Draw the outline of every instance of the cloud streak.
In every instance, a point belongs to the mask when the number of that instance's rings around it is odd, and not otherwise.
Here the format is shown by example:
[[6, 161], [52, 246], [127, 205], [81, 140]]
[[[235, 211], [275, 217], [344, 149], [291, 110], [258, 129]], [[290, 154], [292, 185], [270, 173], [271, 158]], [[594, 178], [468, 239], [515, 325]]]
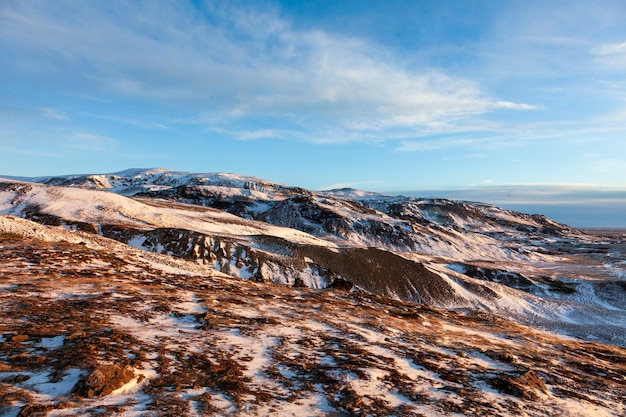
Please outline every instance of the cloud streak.
[[67, 121], [70, 119], [67, 115], [60, 111], [56, 109], [50, 108], [42, 108], [41, 110], [40, 108], [41, 114], [42, 116], [46, 118], [61, 121]]
[[616, 70], [618, 71], [626, 69], [626, 41], [621, 43], [611, 44], [606, 44], [596, 47], [592, 51], [598, 61], [606, 68], [610, 70]]
[[604, 187], [585, 184], [543, 184], [513, 185], [501, 186], [486, 184], [466, 188], [423, 191], [410, 191], [403, 194], [421, 197], [435, 197], [466, 201], [477, 201], [492, 204], [497, 206], [527, 213], [541, 213], [557, 221], [578, 227], [626, 227], [626, 188]]
[[[458, 126], [470, 118], [498, 110], [534, 110], [537, 106], [492, 98], [474, 81], [449, 75], [428, 66], [419, 67], [403, 61], [380, 46], [349, 37], [317, 30], [297, 30], [275, 10], [264, 11], [209, 4], [206, 9], [197, 9], [190, 3], [166, 3], [100, 2], [78, 3], [74, 2], [16, 1], [0, 10], [0, 36], [22, 52], [21, 62], [14, 64], [31, 76], [52, 77], [49, 82], [67, 88], [78, 80], [79, 87], [93, 89], [106, 97], [129, 97], [164, 106], [173, 105], [185, 107], [189, 113], [210, 114], [204, 120], [209, 128], [244, 126], [241, 130], [250, 131], [245, 125], [257, 118], [273, 118], [275, 122], [257, 131], [263, 134], [243, 134], [243, 138], [266, 137], [286, 131], [284, 124], [292, 126], [293, 134], [312, 141], [339, 142], [365, 138], [372, 140], [392, 139]], [[62, 120], [65, 115], [48, 108], [46, 116]], [[38, 59], [44, 63], [40, 66], [32, 65]]]

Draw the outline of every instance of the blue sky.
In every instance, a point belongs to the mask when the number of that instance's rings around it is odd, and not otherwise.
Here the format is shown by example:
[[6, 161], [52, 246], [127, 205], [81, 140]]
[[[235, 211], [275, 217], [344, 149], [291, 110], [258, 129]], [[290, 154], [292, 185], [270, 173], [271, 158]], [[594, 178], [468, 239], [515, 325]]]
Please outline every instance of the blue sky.
[[224, 1], [127, 1], [1, 0], [0, 5], [0, 174], [23, 176], [116, 171], [131, 167], [159, 167], [198, 172], [233, 172], [314, 189], [348, 186], [375, 191], [458, 190], [485, 191], [483, 200], [504, 187], [522, 187], [527, 198], [538, 185], [556, 190], [562, 187], [574, 198], [581, 192], [610, 192], [616, 208], [626, 214], [626, 201], [618, 191], [626, 189], [626, 11], [625, 1], [310, 1], [306, 2]]

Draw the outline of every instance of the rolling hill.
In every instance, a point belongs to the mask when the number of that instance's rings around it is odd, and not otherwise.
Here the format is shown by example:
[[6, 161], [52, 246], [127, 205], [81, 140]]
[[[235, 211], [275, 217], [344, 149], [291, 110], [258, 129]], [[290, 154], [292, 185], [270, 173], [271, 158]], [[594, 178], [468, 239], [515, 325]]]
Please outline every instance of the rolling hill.
[[[8, 415], [25, 415], [32, 401], [46, 413], [66, 405], [68, 411], [118, 408], [128, 415], [150, 415], [179, 405], [186, 413], [247, 414], [342, 415], [555, 415], [609, 415], [624, 408], [626, 377], [623, 366], [626, 326], [625, 244], [620, 236], [593, 236], [538, 215], [523, 214], [480, 203], [383, 195], [347, 189], [318, 192], [232, 174], [198, 174], [157, 169], [135, 170], [110, 174], [0, 179], [0, 245], [6, 260], [1, 270], [4, 300], [0, 373], [0, 399], [5, 399]], [[120, 386], [104, 394], [89, 384], [95, 372], [119, 377]], [[596, 389], [582, 383], [593, 379]]]

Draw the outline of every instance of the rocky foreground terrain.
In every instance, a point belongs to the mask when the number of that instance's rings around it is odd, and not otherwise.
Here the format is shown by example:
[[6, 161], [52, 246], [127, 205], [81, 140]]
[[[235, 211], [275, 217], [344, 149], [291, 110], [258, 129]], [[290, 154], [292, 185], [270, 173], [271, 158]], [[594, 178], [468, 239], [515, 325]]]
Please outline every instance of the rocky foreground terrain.
[[621, 416], [626, 412], [626, 350], [615, 346], [581, 341], [525, 326], [492, 314], [476, 311], [456, 312], [371, 294], [335, 289], [294, 288], [232, 278], [206, 266], [134, 249], [112, 240], [84, 233], [59, 230], [3, 215], [0, 219], [1, 286], [0, 335], [0, 416], [110, 415], [147, 416], [157, 415], [430, 416], [436, 415], [499, 416]]
[[110, 415], [135, 416], [177, 415], [382, 416], [626, 416], [626, 244], [622, 233], [587, 234], [540, 216], [517, 213], [482, 204], [385, 196], [351, 190], [316, 192], [228, 174], [188, 174], [159, 169], [126, 171], [116, 174], [0, 180], [0, 416]]

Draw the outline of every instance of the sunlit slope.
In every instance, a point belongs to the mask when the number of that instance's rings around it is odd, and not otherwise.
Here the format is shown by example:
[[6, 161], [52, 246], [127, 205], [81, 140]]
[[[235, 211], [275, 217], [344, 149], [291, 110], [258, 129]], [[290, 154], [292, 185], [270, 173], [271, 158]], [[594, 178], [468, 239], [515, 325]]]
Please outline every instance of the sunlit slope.
[[[125, 171], [121, 173], [36, 179], [47, 184], [6, 180], [0, 183], [0, 212], [70, 229], [77, 229], [109, 237], [132, 246], [205, 264], [231, 276], [255, 281], [314, 288], [341, 287], [442, 307], [485, 310], [573, 334], [623, 344], [626, 319], [626, 289], [623, 283], [624, 269], [618, 256], [608, 262], [598, 263], [604, 249], [603, 242], [541, 216], [516, 213], [485, 204], [388, 196], [345, 189], [326, 192], [316, 192], [232, 174], [195, 174], [156, 169]], [[577, 264], [592, 263], [599, 273], [591, 277]]]
[[618, 416], [624, 413], [626, 351], [619, 347], [579, 341], [516, 323], [500, 316], [477, 311], [455, 312], [378, 295], [344, 290], [293, 288], [235, 279], [219, 273], [210, 266], [140, 250], [93, 233], [42, 225], [26, 220], [0, 214], [0, 300], [0, 415], [108, 415], [139, 416], [165, 415], [264, 416], [268, 415], [485, 416]]

